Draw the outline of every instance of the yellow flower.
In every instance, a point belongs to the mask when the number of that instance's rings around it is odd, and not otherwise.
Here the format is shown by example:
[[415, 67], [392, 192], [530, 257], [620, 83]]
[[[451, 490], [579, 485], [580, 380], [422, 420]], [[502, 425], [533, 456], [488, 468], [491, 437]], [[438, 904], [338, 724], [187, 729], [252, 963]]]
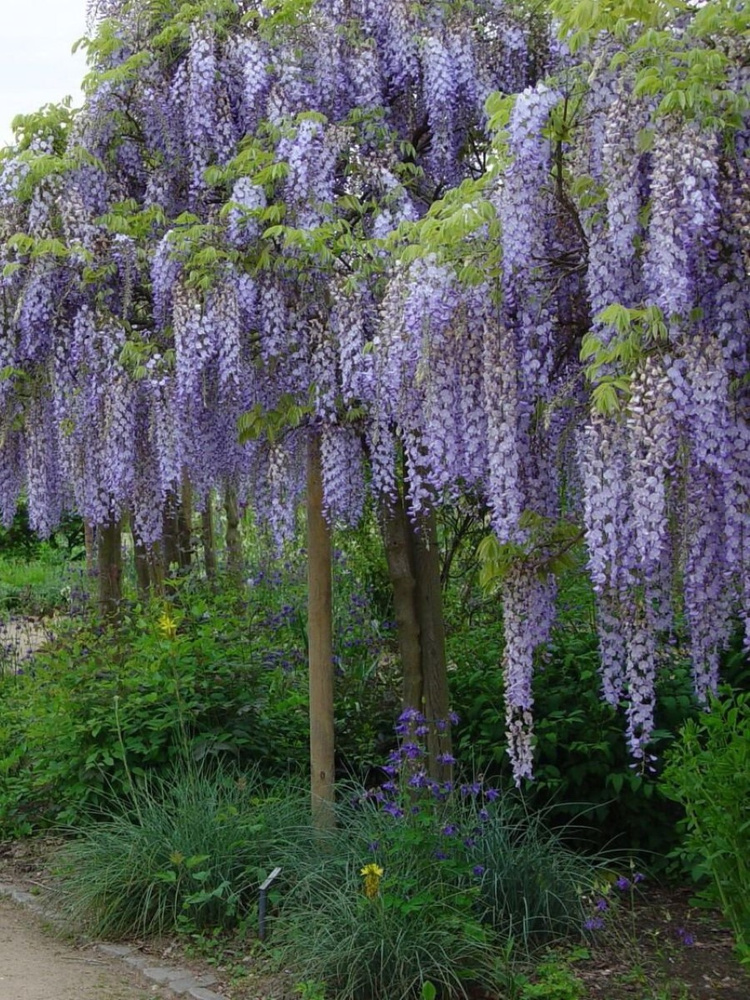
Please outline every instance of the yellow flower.
[[370, 863], [361, 868], [360, 873], [364, 879], [364, 891], [368, 899], [374, 899], [378, 894], [380, 881], [384, 873], [383, 869], [375, 863]]
[[158, 622], [158, 629], [162, 636], [167, 639], [175, 639], [177, 632], [177, 624], [174, 619], [170, 616], [169, 611], [165, 610], [161, 615]]

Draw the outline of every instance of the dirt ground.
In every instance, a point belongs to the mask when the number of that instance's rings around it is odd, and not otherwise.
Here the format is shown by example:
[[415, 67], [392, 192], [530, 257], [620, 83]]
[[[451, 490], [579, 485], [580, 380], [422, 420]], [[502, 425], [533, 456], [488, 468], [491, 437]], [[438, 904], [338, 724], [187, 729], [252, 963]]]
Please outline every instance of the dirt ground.
[[0, 897], [0, 1000], [151, 1000], [164, 995], [138, 986], [125, 968], [114, 964], [90, 950], [77, 948], [51, 935], [37, 916], [27, 909], [6, 898]]

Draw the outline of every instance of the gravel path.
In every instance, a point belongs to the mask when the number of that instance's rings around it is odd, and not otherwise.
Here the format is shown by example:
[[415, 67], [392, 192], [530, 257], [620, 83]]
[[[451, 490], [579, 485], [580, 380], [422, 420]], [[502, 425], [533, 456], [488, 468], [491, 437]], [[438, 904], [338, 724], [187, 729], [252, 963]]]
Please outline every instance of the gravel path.
[[27, 909], [5, 898], [0, 898], [0, 1000], [153, 1000], [167, 995], [160, 991], [137, 985], [133, 975], [124, 967], [89, 949], [80, 949], [57, 939], [44, 929], [43, 921]]

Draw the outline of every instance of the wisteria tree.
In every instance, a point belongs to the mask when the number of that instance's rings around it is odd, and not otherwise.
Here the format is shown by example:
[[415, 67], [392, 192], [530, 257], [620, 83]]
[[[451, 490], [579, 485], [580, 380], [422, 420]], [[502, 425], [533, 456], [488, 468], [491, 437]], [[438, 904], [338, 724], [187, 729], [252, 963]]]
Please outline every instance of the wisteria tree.
[[72, 503], [94, 524], [113, 527], [127, 509], [145, 546], [160, 539], [165, 504], [188, 484], [199, 508], [217, 486], [249, 502], [280, 540], [290, 535], [303, 491], [321, 504], [310, 512], [313, 616], [323, 629], [314, 676], [324, 681], [312, 709], [314, 795], [324, 802], [332, 795], [332, 716], [326, 525], [356, 523], [369, 492], [381, 513], [398, 611], [406, 703], [434, 724], [433, 761], [451, 767], [434, 523], [436, 507], [470, 494], [486, 505], [494, 534], [483, 548], [486, 575], [497, 582], [504, 609], [508, 747], [517, 781], [532, 774], [533, 671], [554, 626], [556, 570], [584, 540], [598, 608], [604, 697], [626, 707], [629, 744], [637, 761], [648, 767], [654, 682], [666, 641], [679, 628], [689, 635], [698, 698], [715, 691], [719, 654], [739, 616], [750, 624], [750, 370], [748, 319], [747, 11], [741, 3], [554, 2], [545, 16], [519, 1], [281, 0], [274, 2], [107, 0], [98, 4], [86, 108], [61, 131], [38, 121], [4, 160], [0, 182], [3, 265], [2, 500], [6, 517], [25, 483], [35, 527], [49, 531], [64, 502]]

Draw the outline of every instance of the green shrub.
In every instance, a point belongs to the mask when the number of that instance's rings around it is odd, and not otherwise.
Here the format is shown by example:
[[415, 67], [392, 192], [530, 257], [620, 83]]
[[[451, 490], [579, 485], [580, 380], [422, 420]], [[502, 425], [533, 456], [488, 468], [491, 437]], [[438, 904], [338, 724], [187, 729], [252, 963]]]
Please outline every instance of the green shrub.
[[750, 693], [712, 703], [710, 712], [686, 723], [677, 742], [669, 752], [662, 782], [663, 792], [685, 808], [684, 841], [678, 852], [696, 878], [707, 877], [709, 881], [701, 893], [709, 903], [717, 904], [730, 925], [743, 963], [750, 965], [750, 772]]
[[125, 759], [136, 781], [152, 772], [166, 771], [186, 751], [196, 760], [225, 760], [244, 767], [261, 762], [267, 774], [283, 774], [304, 768], [307, 755], [307, 700], [304, 688], [282, 665], [268, 663], [268, 654], [292, 647], [283, 627], [274, 627], [275, 645], [269, 645], [269, 628], [261, 627], [253, 611], [195, 597], [186, 609], [173, 611], [179, 624], [176, 638], [167, 638], [159, 629], [160, 606], [131, 611], [117, 630], [105, 630], [95, 624], [74, 624], [32, 662], [24, 674], [0, 677], [0, 831], [17, 834], [57, 822], [70, 824], [99, 805], [106, 806], [111, 795], [126, 796], [130, 789]]
[[[675, 828], [682, 811], [664, 795], [658, 777], [663, 755], [676, 737], [682, 723], [701, 714], [693, 694], [691, 666], [687, 658], [675, 652], [673, 661], [658, 677], [653, 753], [657, 757], [656, 771], [643, 773], [633, 768], [625, 737], [624, 713], [602, 701], [597, 634], [583, 620], [583, 608], [578, 608], [578, 624], [569, 610], [566, 621], [555, 631], [547, 660], [537, 669], [534, 680], [535, 749], [534, 780], [524, 788], [533, 807], [544, 811], [548, 822], [563, 826], [571, 822], [578, 835], [598, 847], [612, 846], [648, 854], [652, 865], [659, 865], [680, 840]], [[461, 719], [456, 735], [457, 753], [463, 763], [503, 784], [511, 780], [506, 750], [503, 676], [501, 666], [502, 626], [495, 620], [452, 634], [447, 644], [454, 669], [450, 673], [451, 701]], [[747, 683], [747, 662], [738, 640], [724, 658], [724, 675], [735, 683]]]

